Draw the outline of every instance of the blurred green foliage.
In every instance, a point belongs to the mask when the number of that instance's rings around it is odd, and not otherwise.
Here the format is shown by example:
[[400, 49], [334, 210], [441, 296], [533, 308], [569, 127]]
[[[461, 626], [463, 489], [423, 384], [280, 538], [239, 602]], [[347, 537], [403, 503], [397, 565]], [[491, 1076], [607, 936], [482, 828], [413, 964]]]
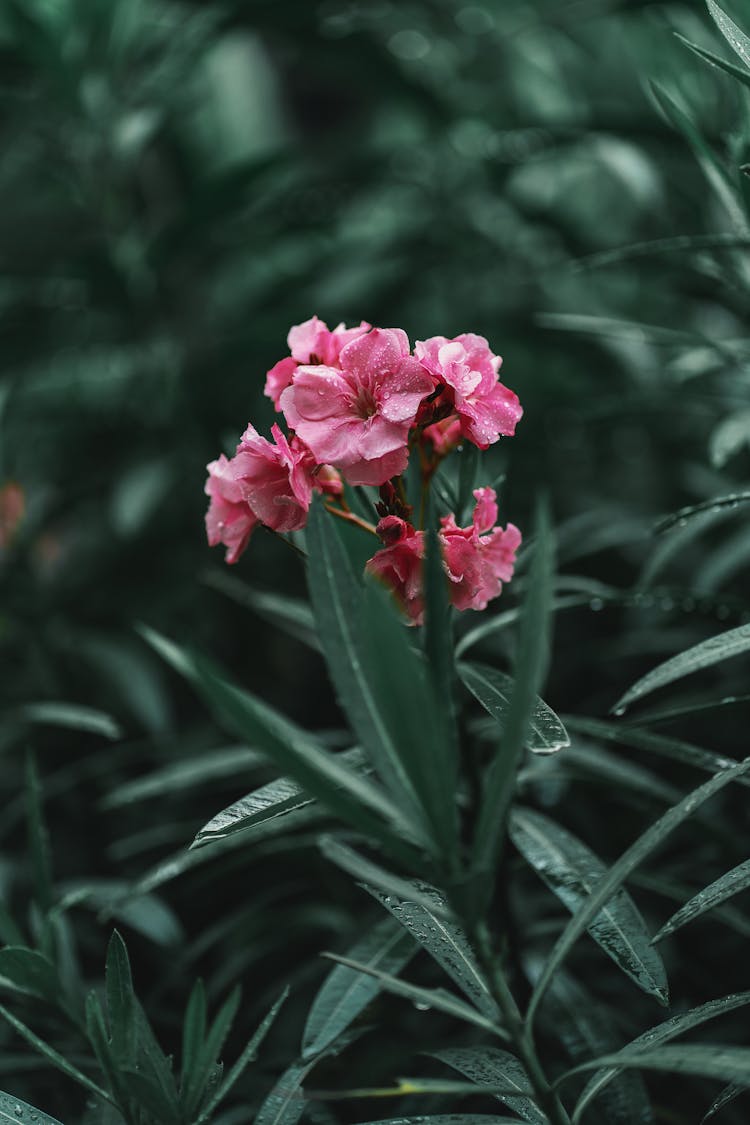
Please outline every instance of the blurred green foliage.
[[[283, 353], [288, 327], [309, 317], [404, 326], [411, 339], [478, 331], [504, 356], [503, 376], [527, 411], [516, 439], [487, 455], [492, 476], [506, 470], [501, 515], [528, 530], [538, 489], [549, 492], [558, 535], [560, 610], [547, 697], [556, 710], [601, 718], [637, 676], [673, 653], [748, 619], [746, 509], [725, 505], [654, 537], [660, 515], [746, 488], [750, 457], [749, 296], [750, 121], [747, 90], [691, 52], [673, 33], [730, 59], [701, 2], [639, 0], [284, 0], [172, 0], [2, 0], [0, 7], [0, 336], [0, 646], [4, 814], [0, 820], [0, 918], [3, 941], [15, 942], [6, 909], [30, 940], [56, 948], [73, 990], [99, 984], [113, 920], [127, 933], [139, 994], [161, 1042], [178, 1051], [181, 1017], [197, 973], [217, 1006], [236, 981], [245, 984], [235, 1055], [289, 981], [294, 992], [270, 1033], [261, 1063], [237, 1084], [239, 1122], [295, 1054], [308, 1002], [323, 974], [316, 953], [353, 944], [364, 896], [320, 859], [309, 831], [189, 854], [184, 847], [213, 812], [272, 775], [252, 749], [233, 746], [133, 630], [139, 620], [220, 657], [238, 680], [338, 745], [341, 725], [322, 661], [277, 626], [264, 593], [305, 597], [301, 561], [271, 534], [258, 533], [230, 583], [203, 535], [205, 463], [232, 447], [249, 419], [265, 431], [273, 411], [261, 394], [265, 372]], [[680, 764], [642, 775], [633, 805], [586, 767], [584, 731], [575, 802], [566, 776], [540, 783], [540, 798], [600, 853], [613, 858], [662, 806], [659, 785], [686, 780]], [[0, 1085], [69, 1122], [83, 1120], [85, 1096], [1, 1027]], [[675, 989], [696, 1003], [734, 988], [724, 932], [709, 923], [674, 956]], [[684, 692], [651, 706], [656, 731], [736, 755], [747, 703], [659, 718], [687, 701]], [[735, 796], [701, 842], [705, 879], [675, 849], [668, 859], [686, 895], [738, 860], [737, 833], [747, 821]], [[24, 748], [37, 750], [53, 864], [24, 842]], [[378, 1000], [393, 1036], [374, 1064], [361, 1048], [360, 1068], [388, 1081], [408, 1049], [419, 1014]], [[73, 1059], [83, 1044], [48, 1000], [21, 995], [13, 1008]], [[743, 695], [745, 662], [704, 672], [690, 702]], [[676, 1080], [648, 1079], [680, 1121], [694, 1103]], [[651, 1023], [639, 996], [619, 1015], [626, 1034]], [[597, 961], [586, 986], [607, 996], [612, 981]], [[507, 633], [495, 632], [483, 644], [498, 660], [508, 655]], [[663, 918], [659, 887], [646, 885], [646, 902]], [[750, 29], [740, 0], [725, 7]], [[183, 869], [158, 868], [175, 853]], [[745, 1120], [733, 1104], [724, 1120]]]

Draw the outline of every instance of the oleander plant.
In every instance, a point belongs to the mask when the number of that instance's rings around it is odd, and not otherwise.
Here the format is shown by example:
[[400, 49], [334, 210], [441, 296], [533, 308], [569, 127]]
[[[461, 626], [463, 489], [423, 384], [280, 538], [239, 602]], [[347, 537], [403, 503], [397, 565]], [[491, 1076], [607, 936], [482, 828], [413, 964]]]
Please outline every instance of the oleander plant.
[[750, 498], [750, 11], [738, 0], [326, 1], [0, 0], [4, 152], [0, 178], [0, 313], [6, 362], [0, 375], [0, 746], [4, 794], [0, 824], [0, 1122], [71, 1125], [744, 1125], [750, 1112], [748, 713]]

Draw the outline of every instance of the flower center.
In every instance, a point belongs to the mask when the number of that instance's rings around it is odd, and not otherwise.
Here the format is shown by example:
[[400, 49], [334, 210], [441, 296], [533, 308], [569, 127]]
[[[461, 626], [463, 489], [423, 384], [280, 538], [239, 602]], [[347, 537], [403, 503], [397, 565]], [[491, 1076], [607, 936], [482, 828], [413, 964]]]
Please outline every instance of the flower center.
[[353, 410], [357, 417], [365, 420], [375, 415], [378, 410], [378, 404], [372, 391], [364, 386], [360, 386], [354, 399], [352, 404]]

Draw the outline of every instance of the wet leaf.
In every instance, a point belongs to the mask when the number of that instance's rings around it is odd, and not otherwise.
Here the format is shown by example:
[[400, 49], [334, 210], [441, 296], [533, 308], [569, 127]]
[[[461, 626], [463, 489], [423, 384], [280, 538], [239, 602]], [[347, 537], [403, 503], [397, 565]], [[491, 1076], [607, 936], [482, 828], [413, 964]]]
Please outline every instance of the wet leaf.
[[664, 662], [640, 679], [621, 697], [612, 710], [617, 714], [622, 714], [629, 705], [646, 695], [679, 679], [750, 650], [750, 625], [743, 625], [710, 638], [686, 650]]
[[741, 863], [696, 894], [667, 921], [656, 934], [653, 940], [657, 942], [739, 893], [750, 887], [750, 859]]
[[494, 1087], [504, 1087], [518, 1092], [511, 1094], [496, 1094], [495, 1096], [526, 1121], [536, 1125], [547, 1125], [547, 1116], [536, 1106], [528, 1077], [520, 1061], [507, 1051], [489, 1047], [453, 1048], [434, 1052], [434, 1056], [481, 1087], [488, 1088], [488, 1092]]
[[[459, 675], [467, 687], [503, 730], [507, 717], [514, 686], [513, 678], [491, 667], [477, 663], [461, 663], [458, 667]], [[527, 749], [536, 754], [551, 754], [570, 746], [570, 739], [562, 722], [551, 708], [537, 696], [532, 712], [525, 744]]]
[[[605, 864], [585, 845], [565, 829], [545, 816], [528, 809], [513, 810], [510, 821], [510, 835], [516, 847], [557, 897], [575, 914], [607, 872]], [[664, 1004], [668, 1003], [668, 986], [665, 969], [660, 957], [655, 957], [651, 939], [643, 919], [631, 898], [624, 890], [619, 890], [590, 922], [587, 931], [614, 962], [641, 988]]]

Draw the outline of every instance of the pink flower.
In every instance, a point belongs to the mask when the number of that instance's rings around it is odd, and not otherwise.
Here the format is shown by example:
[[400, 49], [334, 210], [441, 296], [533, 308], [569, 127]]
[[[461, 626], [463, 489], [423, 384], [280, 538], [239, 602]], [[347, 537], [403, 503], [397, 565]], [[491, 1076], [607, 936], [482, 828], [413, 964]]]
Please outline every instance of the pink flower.
[[209, 475], [205, 487], [205, 492], [211, 499], [205, 519], [209, 545], [213, 547], [221, 543], [227, 547], [225, 561], [229, 564], [236, 563], [248, 544], [252, 532], [259, 521], [243, 498], [242, 491], [234, 475], [234, 464], [222, 454], [219, 459], [210, 463], [207, 467]]
[[488, 602], [501, 593], [503, 583], [510, 581], [513, 574], [516, 553], [521, 541], [521, 532], [511, 523], [504, 529], [495, 526], [498, 516], [495, 491], [490, 488], [479, 488], [473, 492], [476, 501], [471, 528], [459, 528], [452, 514], [441, 519], [440, 538], [446, 572], [451, 582], [450, 601], [460, 610], [470, 609], [483, 610]]
[[[505, 530], [495, 526], [498, 515], [495, 492], [489, 488], [481, 488], [474, 491], [476, 502], [471, 527], [459, 528], [452, 514], [441, 519], [441, 528], [438, 535], [443, 561], [443, 567], [450, 582], [449, 601], [460, 610], [483, 610], [489, 601], [501, 593], [503, 583], [510, 581], [513, 573], [516, 552], [521, 542], [521, 533], [510, 523]], [[383, 581], [391, 590], [413, 625], [423, 623], [424, 606], [422, 570], [425, 551], [424, 532], [415, 530], [412, 525], [396, 516], [388, 516], [380, 520], [376, 530], [385, 546], [367, 562], [366, 570]]]
[[500, 357], [493, 355], [485, 338], [471, 333], [467, 333], [450, 340], [440, 335], [416, 343], [415, 354], [428, 372], [447, 388], [461, 421], [461, 430], [464, 436], [482, 449], [497, 441], [501, 435], [512, 436], [523, 411], [515, 393], [499, 382], [498, 373], [502, 361]]
[[336, 366], [342, 349], [350, 341], [364, 334], [371, 328], [364, 320], [359, 326], [347, 329], [342, 322], [332, 332], [324, 322], [314, 316], [307, 321], [291, 328], [287, 338], [291, 356], [281, 360], [267, 372], [265, 393], [274, 403], [275, 409], [280, 410], [279, 399], [284, 389], [291, 384], [294, 373], [300, 364]]
[[248, 425], [231, 463], [234, 478], [245, 501], [259, 522], [277, 532], [287, 532], [300, 529], [306, 522], [312, 493], [315, 462], [308, 449], [293, 439], [291, 444], [276, 424], [272, 428], [273, 443], [260, 436], [252, 425]]
[[432, 444], [435, 453], [441, 457], [446, 455], [460, 443], [462, 438], [462, 426], [461, 419], [453, 414], [448, 417], [426, 426], [422, 432], [423, 439], [428, 439]]
[[424, 532], [415, 530], [412, 525], [396, 516], [386, 516], [377, 523], [377, 534], [386, 545], [366, 563], [366, 571], [380, 579], [390, 588], [399, 604], [413, 624], [422, 624], [424, 604], [422, 578], [422, 570], [424, 554]]
[[423, 398], [433, 390], [434, 382], [418, 361], [409, 355], [409, 339], [401, 329], [374, 329], [346, 344], [339, 356], [340, 367], [301, 365], [294, 373], [291, 385], [280, 395], [280, 406], [289, 425], [310, 449], [318, 462], [331, 464], [340, 469], [348, 483], [379, 485], [404, 471], [408, 458], [408, 434]]

